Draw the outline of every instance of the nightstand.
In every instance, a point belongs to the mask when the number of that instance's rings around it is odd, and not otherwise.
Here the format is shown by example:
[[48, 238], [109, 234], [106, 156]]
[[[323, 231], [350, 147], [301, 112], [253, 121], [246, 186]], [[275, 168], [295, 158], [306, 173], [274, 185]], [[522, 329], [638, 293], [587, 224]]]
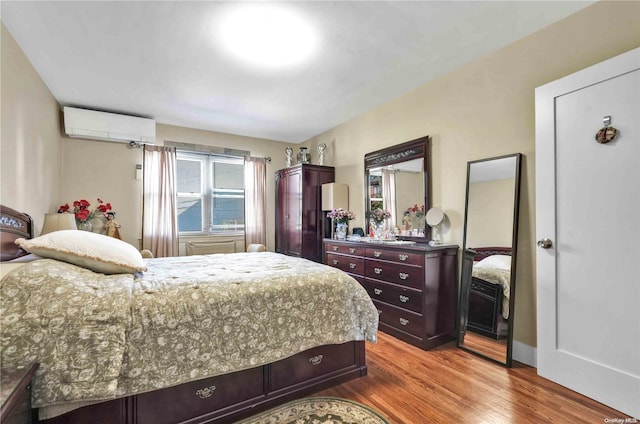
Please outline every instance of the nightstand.
[[3, 424], [28, 424], [32, 422], [31, 401], [31, 381], [33, 376], [38, 368], [39, 364], [33, 363], [25, 366], [0, 368], [0, 421]]

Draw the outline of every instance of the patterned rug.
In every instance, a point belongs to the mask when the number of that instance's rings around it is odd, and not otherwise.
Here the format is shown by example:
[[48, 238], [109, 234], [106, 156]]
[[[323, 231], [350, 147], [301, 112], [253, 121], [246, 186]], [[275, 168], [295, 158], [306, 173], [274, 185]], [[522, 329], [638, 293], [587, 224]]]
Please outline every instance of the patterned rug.
[[388, 420], [374, 410], [366, 406], [350, 400], [331, 397], [311, 397], [293, 401], [277, 407], [239, 422], [236, 424], [390, 424]]

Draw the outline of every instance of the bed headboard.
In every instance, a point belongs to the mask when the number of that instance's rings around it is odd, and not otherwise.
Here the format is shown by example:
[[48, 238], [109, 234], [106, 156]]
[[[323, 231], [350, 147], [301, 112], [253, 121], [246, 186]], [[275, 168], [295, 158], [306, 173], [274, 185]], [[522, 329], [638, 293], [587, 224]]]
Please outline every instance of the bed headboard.
[[0, 261], [6, 261], [11, 260], [27, 254], [28, 253], [15, 244], [15, 240], [19, 238], [33, 238], [33, 219], [28, 215], [20, 212], [0, 204]]
[[506, 255], [511, 256], [512, 252], [512, 247], [482, 247], [478, 248], [473, 248], [471, 249], [477, 252], [473, 259], [474, 261], [478, 261], [483, 259], [489, 256], [496, 255]]

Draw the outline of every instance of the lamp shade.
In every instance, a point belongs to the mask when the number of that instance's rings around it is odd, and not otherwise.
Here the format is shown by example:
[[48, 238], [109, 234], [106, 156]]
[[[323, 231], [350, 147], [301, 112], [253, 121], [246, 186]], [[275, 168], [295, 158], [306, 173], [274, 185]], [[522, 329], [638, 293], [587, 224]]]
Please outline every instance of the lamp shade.
[[75, 215], [70, 213], [51, 213], [45, 215], [45, 218], [41, 235], [61, 230], [77, 230]]
[[340, 209], [348, 210], [348, 185], [340, 183], [327, 183], [322, 185], [322, 210], [325, 211]]

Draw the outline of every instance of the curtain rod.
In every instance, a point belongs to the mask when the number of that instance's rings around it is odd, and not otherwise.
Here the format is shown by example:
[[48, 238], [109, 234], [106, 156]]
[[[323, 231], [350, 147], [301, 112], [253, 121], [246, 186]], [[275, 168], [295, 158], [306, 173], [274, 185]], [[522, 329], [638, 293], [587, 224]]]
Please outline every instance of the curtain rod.
[[[234, 150], [225, 148], [221, 148], [214, 146], [199, 145], [166, 141], [165, 140], [165, 145], [168, 145], [191, 151], [195, 153], [211, 153], [221, 155], [237, 156], [235, 155], [229, 155], [229, 152]], [[142, 143], [134, 141], [130, 141], [127, 145], [131, 148], [142, 148], [146, 143]], [[249, 151], [235, 150], [236, 153], [245, 153], [239, 156], [251, 157]], [[266, 162], [270, 163], [273, 159], [269, 156], [263, 158]]]

